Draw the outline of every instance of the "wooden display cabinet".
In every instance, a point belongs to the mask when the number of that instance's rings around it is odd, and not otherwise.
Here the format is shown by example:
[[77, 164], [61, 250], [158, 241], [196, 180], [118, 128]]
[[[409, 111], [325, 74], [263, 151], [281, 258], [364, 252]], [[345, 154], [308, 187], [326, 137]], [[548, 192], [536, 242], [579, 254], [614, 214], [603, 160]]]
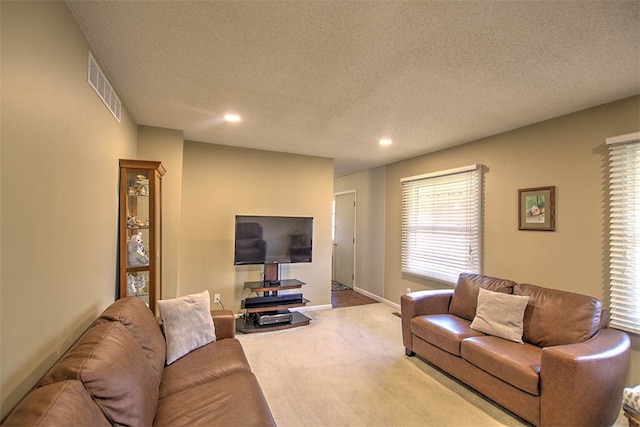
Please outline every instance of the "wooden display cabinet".
[[134, 295], [142, 299], [154, 313], [157, 313], [156, 302], [162, 298], [161, 251], [161, 178], [166, 172], [161, 162], [122, 159], [118, 162], [120, 167], [119, 212], [119, 261], [118, 298]]

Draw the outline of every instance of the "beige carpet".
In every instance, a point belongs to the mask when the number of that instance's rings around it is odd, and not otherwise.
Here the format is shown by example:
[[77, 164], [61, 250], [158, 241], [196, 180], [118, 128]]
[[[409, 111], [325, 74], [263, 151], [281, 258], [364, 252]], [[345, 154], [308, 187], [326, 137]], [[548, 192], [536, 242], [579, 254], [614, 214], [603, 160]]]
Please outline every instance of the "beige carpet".
[[[280, 427], [321, 426], [521, 426], [528, 424], [415, 357], [405, 357], [402, 343], [400, 318], [392, 314], [396, 310], [384, 304], [376, 304], [304, 313], [312, 319], [309, 326], [273, 332], [238, 335], [254, 372], [259, 380], [276, 422]], [[626, 419], [622, 416], [615, 426], [626, 426]]]

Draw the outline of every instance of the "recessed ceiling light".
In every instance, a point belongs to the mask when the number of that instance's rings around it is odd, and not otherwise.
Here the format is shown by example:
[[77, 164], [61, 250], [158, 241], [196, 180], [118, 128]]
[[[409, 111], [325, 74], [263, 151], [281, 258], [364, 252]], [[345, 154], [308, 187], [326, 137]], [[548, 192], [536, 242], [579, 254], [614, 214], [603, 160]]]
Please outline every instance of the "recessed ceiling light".
[[392, 144], [392, 139], [384, 138], [379, 140], [379, 145], [383, 146], [387, 146]]
[[228, 122], [239, 122], [241, 121], [241, 117], [239, 115], [230, 113], [226, 113], [228, 114], [224, 114], [224, 120]]

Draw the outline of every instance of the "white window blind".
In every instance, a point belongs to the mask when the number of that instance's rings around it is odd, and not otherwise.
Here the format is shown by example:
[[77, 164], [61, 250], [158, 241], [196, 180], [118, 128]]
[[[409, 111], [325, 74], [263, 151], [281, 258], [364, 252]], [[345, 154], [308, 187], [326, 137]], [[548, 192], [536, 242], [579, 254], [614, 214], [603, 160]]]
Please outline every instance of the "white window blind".
[[609, 146], [609, 218], [610, 236], [609, 253], [610, 275], [610, 326], [631, 332], [640, 333], [640, 132], [606, 139]]
[[456, 283], [460, 273], [465, 272], [480, 273], [481, 257], [481, 239], [482, 169], [480, 164], [456, 169], [402, 179], [402, 272], [448, 283]]

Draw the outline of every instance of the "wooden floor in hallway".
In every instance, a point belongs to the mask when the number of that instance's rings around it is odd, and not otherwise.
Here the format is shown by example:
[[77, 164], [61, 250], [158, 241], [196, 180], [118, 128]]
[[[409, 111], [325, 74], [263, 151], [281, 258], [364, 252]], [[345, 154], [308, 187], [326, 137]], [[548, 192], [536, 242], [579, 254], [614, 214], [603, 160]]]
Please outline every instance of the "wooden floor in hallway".
[[332, 291], [332, 304], [333, 308], [344, 307], [356, 306], [368, 304], [376, 303], [379, 302], [365, 295], [360, 293], [353, 290], [340, 290], [336, 291]]

